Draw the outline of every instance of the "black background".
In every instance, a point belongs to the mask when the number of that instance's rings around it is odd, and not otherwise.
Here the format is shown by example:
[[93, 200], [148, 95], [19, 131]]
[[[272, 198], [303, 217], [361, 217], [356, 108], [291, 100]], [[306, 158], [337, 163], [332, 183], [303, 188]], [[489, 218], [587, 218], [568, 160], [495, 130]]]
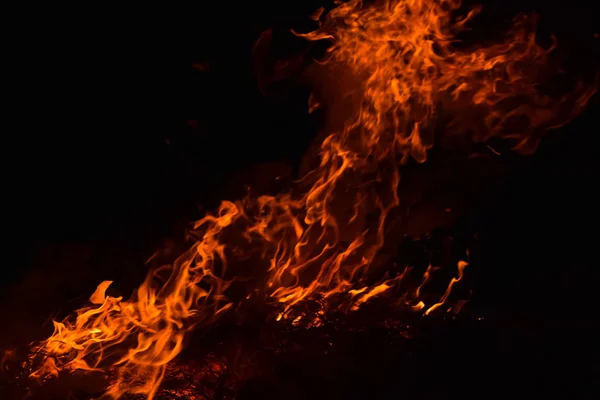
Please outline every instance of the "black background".
[[[264, 97], [257, 89], [251, 66], [251, 48], [261, 31], [271, 27], [304, 27], [306, 15], [322, 4], [306, 2], [266, 4], [220, 2], [184, 10], [136, 9], [36, 9], [15, 11], [6, 51], [10, 71], [5, 73], [5, 123], [2, 150], [3, 157], [4, 238], [2, 288], [8, 305], [15, 293], [10, 291], [35, 270], [49, 281], [64, 272], [57, 265], [79, 260], [68, 249], [75, 247], [102, 253], [103, 262], [83, 262], [74, 267], [83, 281], [70, 289], [72, 297], [86, 296], [97, 279], [113, 278], [115, 266], [130, 263], [143, 270], [142, 262], [164, 238], [182, 236], [187, 223], [201, 216], [198, 205], [213, 207], [222, 196], [227, 181], [237, 172], [260, 162], [284, 161], [296, 164], [315, 133], [314, 122], [306, 117], [306, 93], [300, 90], [275, 99]], [[550, 346], [565, 347], [579, 343], [580, 353], [565, 350], [563, 356], [575, 363], [575, 354], [589, 354], [594, 348], [583, 339], [596, 330], [594, 299], [597, 289], [597, 227], [598, 107], [596, 99], [585, 114], [566, 127], [549, 134], [536, 155], [517, 160], [491, 200], [476, 207], [469, 219], [477, 221], [480, 233], [486, 238], [480, 254], [487, 270], [478, 274], [479, 302], [516, 319], [535, 321], [537, 328], [526, 348], [537, 342], [540, 355]], [[542, 30], [555, 32], [568, 62], [588, 72], [597, 68], [599, 46], [591, 10], [583, 1], [561, 2], [488, 2], [479, 30], [492, 36], [518, 11], [534, 9], [541, 14]], [[209, 72], [199, 73], [190, 65], [201, 62], [209, 65]], [[559, 327], [549, 334], [544, 326]], [[531, 368], [541, 368], [543, 360]]]

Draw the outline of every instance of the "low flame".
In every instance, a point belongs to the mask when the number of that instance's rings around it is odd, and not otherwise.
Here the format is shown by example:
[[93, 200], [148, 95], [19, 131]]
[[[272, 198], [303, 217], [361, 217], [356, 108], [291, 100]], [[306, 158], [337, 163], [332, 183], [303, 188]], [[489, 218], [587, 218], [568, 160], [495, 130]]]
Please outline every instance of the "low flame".
[[[331, 40], [327, 63], [348, 68], [357, 83], [340, 95], [355, 96], [358, 106], [343, 130], [330, 134], [321, 145], [319, 166], [308, 174], [288, 193], [222, 203], [216, 215], [208, 215], [196, 223], [195, 232], [199, 239], [171, 265], [152, 271], [130, 300], [105, 295], [111, 281], [102, 282], [90, 299], [91, 306], [78, 310], [76, 318], [54, 323], [54, 333], [46, 340], [33, 346], [33, 354], [42, 354], [43, 362], [31, 375], [39, 379], [58, 375], [60, 370], [105, 370], [110, 362], [118, 374], [106, 394], [113, 399], [130, 392], [154, 398], [169, 363], [181, 352], [186, 335], [193, 328], [210, 324], [233, 305], [227, 290], [242, 279], [265, 277], [245, 294], [258, 293], [277, 308], [272, 317], [292, 323], [318, 325], [314, 318], [331, 310], [355, 310], [375, 296], [391, 292], [406, 276], [408, 271], [395, 277], [377, 275], [373, 261], [385, 243], [388, 215], [401, 202], [397, 195], [400, 176], [398, 166], [410, 158], [423, 163], [433, 142], [434, 125], [441, 115], [452, 117], [446, 132], [470, 135], [474, 141], [485, 141], [495, 136], [512, 141], [518, 150], [532, 151], [544, 130], [566, 123], [580, 111], [595, 90], [579, 87], [559, 99], [543, 94], [540, 87], [548, 72], [548, 51], [536, 44], [533, 18], [519, 17], [503, 43], [460, 50], [453, 47], [455, 37], [478, 12], [473, 10], [463, 18], [453, 17], [459, 6], [458, 0], [387, 0], [368, 7], [358, 0], [351, 0], [330, 11], [317, 31], [302, 35], [310, 40]], [[467, 262], [458, 263], [458, 276], [452, 279], [441, 300], [428, 306], [419, 293], [422, 285], [405, 298], [409, 306], [429, 314], [446, 303], [454, 284], [462, 279]], [[322, 305], [315, 315], [299, 314], [293, 310], [311, 300]], [[430, 267], [423, 278], [424, 285], [434, 270]]]

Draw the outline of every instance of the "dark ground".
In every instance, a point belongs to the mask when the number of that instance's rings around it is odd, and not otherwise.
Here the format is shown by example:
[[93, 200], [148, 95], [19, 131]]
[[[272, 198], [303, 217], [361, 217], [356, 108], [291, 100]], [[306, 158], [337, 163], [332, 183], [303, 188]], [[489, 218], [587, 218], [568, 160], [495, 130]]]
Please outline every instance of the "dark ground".
[[[112, 279], [126, 293], [145, 276], [144, 260], [169, 240], [180, 242], [187, 224], [202, 215], [197, 206], [211, 208], [222, 198], [233, 197], [247, 180], [262, 181], [252, 171], [295, 169], [319, 122], [305, 117], [305, 92], [301, 87], [276, 98], [265, 98], [256, 88], [251, 70], [251, 45], [261, 31], [272, 26], [294, 26], [315, 7], [306, 3], [294, 10], [248, 4], [228, 18], [221, 7], [209, 16], [206, 9], [186, 13], [194, 21], [169, 24], [144, 16], [147, 10], [136, 11], [135, 25], [119, 12], [95, 11], [77, 21], [65, 16], [52, 18], [42, 9], [13, 31], [16, 74], [5, 77], [13, 95], [4, 142], [4, 225], [0, 346], [16, 345], [39, 336], [41, 322], [55, 312], [63, 314], [78, 307], [101, 280]], [[315, 349], [276, 359], [262, 381], [251, 381], [239, 398], [267, 398], [265, 390], [278, 398], [323, 398], [448, 398], [510, 395], [514, 398], [537, 397], [562, 391], [571, 398], [595, 398], [593, 367], [597, 362], [597, 233], [598, 111], [597, 99], [587, 112], [570, 125], [548, 135], [537, 154], [530, 157], [506, 157], [500, 162], [502, 173], [489, 180], [454, 178], [455, 189], [441, 188], [430, 201], [454, 201], [459, 211], [449, 231], [459, 244], [471, 243], [477, 233], [476, 264], [470, 282], [475, 293], [463, 319], [455, 322], [429, 321], [414, 341], [389, 340], [389, 332], [376, 329], [340, 336], [336, 356], [328, 359], [328, 375], [313, 366], [326, 363]], [[521, 2], [514, 8], [504, 2], [488, 7], [490, 19], [497, 21], [529, 7], [539, 10], [546, 28], [562, 38], [569, 63], [597, 69], [598, 43], [588, 39], [593, 32], [592, 13], [580, 2], [561, 2], [541, 8]], [[202, 62], [210, 67], [202, 74], [189, 65]], [[170, 29], [183, 25], [191, 28], [181, 36]], [[473, 181], [468, 195], [455, 188]], [[255, 18], [240, 19], [252, 9]]]

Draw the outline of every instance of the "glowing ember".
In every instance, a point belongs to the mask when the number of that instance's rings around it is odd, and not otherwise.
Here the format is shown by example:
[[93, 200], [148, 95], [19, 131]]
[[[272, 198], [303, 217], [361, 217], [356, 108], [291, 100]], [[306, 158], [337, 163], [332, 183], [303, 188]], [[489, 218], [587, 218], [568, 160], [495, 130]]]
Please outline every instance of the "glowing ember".
[[[386, 221], [392, 209], [400, 203], [397, 193], [400, 177], [398, 166], [411, 158], [423, 163], [433, 142], [433, 126], [441, 112], [452, 118], [447, 132], [468, 134], [477, 142], [496, 136], [513, 141], [518, 150], [533, 150], [543, 130], [563, 124], [579, 112], [595, 90], [579, 88], [563, 98], [551, 98], [540, 92], [539, 84], [548, 73], [547, 50], [536, 45], [532, 18], [519, 17], [503, 43], [463, 50], [453, 48], [453, 39], [476, 13], [475, 9], [462, 19], [453, 17], [459, 1], [391, 0], [368, 6], [355, 0], [341, 4], [329, 13], [318, 30], [303, 36], [310, 40], [332, 40], [328, 62], [349, 69], [356, 83], [340, 96], [355, 96], [357, 107], [342, 131], [332, 133], [321, 143], [320, 164], [289, 193], [222, 203], [216, 215], [208, 215], [195, 225], [196, 243], [173, 264], [151, 272], [130, 300], [105, 295], [111, 282], [102, 282], [90, 299], [92, 305], [78, 311], [76, 318], [54, 323], [54, 335], [33, 347], [33, 354], [42, 354], [42, 362], [31, 375], [41, 379], [58, 374], [60, 370], [113, 370], [116, 377], [106, 394], [114, 399], [130, 393], [153, 398], [191, 329], [212, 323], [234, 305], [227, 289], [247, 281], [245, 297], [259, 296], [275, 307], [272, 318], [298, 325], [319, 326], [323, 314], [356, 310], [372, 298], [394, 292], [410, 274], [410, 269], [396, 276], [385, 276], [372, 265], [386, 240]], [[460, 280], [467, 263], [460, 261], [457, 274], [440, 300], [429, 303], [419, 295], [421, 286], [404, 294], [399, 302], [429, 314], [446, 303], [453, 285]], [[311, 302], [320, 305], [309, 313], [302, 306]], [[424, 285], [435, 269], [431, 267], [422, 279]]]

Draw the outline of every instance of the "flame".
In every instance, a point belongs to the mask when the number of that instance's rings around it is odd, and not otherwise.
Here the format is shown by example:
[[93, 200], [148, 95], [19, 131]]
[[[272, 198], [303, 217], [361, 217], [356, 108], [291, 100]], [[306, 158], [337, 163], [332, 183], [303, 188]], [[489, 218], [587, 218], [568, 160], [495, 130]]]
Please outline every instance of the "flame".
[[[406, 277], [406, 272], [392, 278], [378, 274], [374, 261], [386, 241], [386, 222], [391, 211], [398, 205], [399, 166], [411, 158], [423, 163], [433, 142], [434, 126], [441, 115], [451, 118], [445, 134], [461, 133], [481, 142], [496, 136], [513, 142], [518, 151], [532, 151], [544, 130], [565, 124], [581, 110], [596, 89], [580, 86], [566, 96], [552, 97], [543, 93], [540, 85], [550, 72], [548, 57], [551, 50], [536, 45], [533, 17], [518, 17], [503, 43], [457, 50], [454, 39], [477, 13], [476, 8], [460, 19], [454, 16], [460, 4], [455, 0], [386, 0], [368, 6], [357, 0], [351, 0], [330, 11], [316, 31], [301, 35], [310, 40], [331, 40], [327, 65], [348, 68], [355, 82], [342, 95], [357, 98], [357, 106], [342, 130], [329, 134], [320, 147], [320, 164], [287, 193], [222, 203], [216, 215], [208, 215], [196, 223], [194, 233], [199, 239], [171, 265], [152, 271], [129, 301], [106, 294], [111, 281], [102, 282], [90, 299], [91, 306], [78, 310], [76, 317], [55, 323], [53, 336], [33, 346], [33, 355], [41, 354], [43, 361], [31, 375], [40, 379], [57, 375], [60, 370], [106, 370], [109, 363], [117, 374], [106, 395], [115, 399], [129, 392], [154, 398], [169, 363], [180, 353], [189, 330], [212, 323], [234, 304], [227, 290], [238, 282], [259, 281], [247, 288], [246, 298], [257, 292], [276, 307], [273, 318], [295, 324], [320, 324], [314, 319], [331, 309], [353, 311], [373, 297], [390, 292]], [[461, 280], [467, 262], [458, 263], [458, 278], [453, 278], [441, 300], [427, 307], [420, 294], [422, 284], [407, 297], [412, 308], [429, 314], [446, 302], [454, 284]], [[311, 300], [321, 305], [316, 315], [297, 314], [293, 310]], [[421, 281], [425, 285], [434, 269], [430, 267]], [[313, 18], [320, 19], [322, 9]]]
[[[433, 145], [433, 127], [441, 113], [453, 119], [444, 132], [469, 134], [474, 141], [483, 142], [497, 136], [513, 142], [516, 150], [532, 152], [546, 130], [562, 126], [578, 114], [596, 91], [597, 85], [580, 85], [568, 94], [551, 97], [543, 87], [562, 71], [548, 61], [555, 45], [545, 49], [537, 44], [535, 32], [537, 17], [519, 14], [502, 43], [459, 49], [459, 34], [467, 29], [467, 25], [481, 10], [475, 7], [463, 17], [457, 16], [461, 0], [394, 0], [376, 1], [374, 6], [366, 6], [360, 0], [350, 0], [332, 10], [317, 31], [299, 35], [311, 40], [331, 40], [328, 63], [346, 66], [360, 83], [345, 95], [357, 97], [359, 106], [352, 127], [365, 131], [363, 140], [381, 157], [390, 151], [424, 161], [427, 149]], [[382, 146], [383, 139], [389, 146]]]

